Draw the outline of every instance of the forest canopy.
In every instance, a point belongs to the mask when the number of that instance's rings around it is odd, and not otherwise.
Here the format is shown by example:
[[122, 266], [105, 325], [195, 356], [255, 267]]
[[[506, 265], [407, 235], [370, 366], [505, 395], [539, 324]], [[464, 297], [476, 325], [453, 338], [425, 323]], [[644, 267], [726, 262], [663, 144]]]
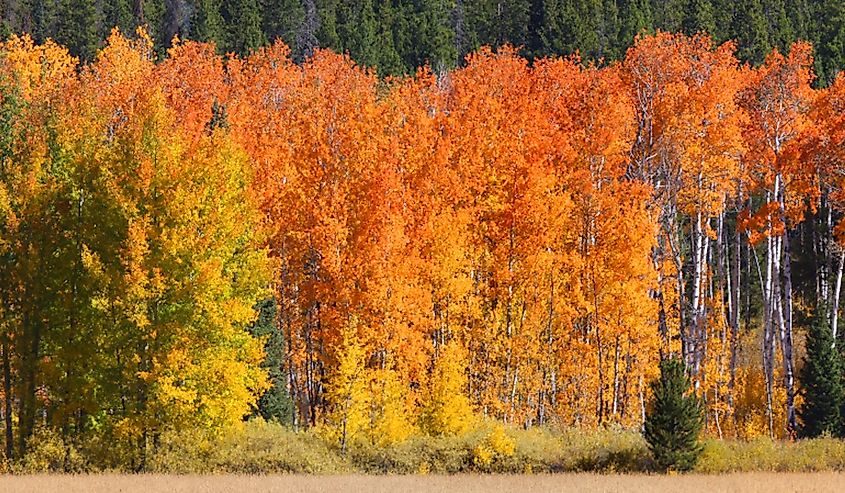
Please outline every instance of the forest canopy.
[[821, 305], [830, 339], [841, 346], [840, 299], [844, 259], [841, 241], [845, 77], [814, 89], [812, 46], [801, 42], [769, 53], [758, 67], [739, 62], [734, 43], [715, 44], [709, 36], [659, 33], [639, 37], [620, 62], [594, 66], [575, 56], [526, 60], [516, 48], [481, 48], [452, 71], [385, 79], [344, 55], [320, 49], [298, 64], [281, 40], [243, 56], [221, 56], [211, 44], [177, 40], [161, 60], [145, 30], [126, 36], [115, 30], [90, 63], [80, 62], [59, 44], [13, 35], [0, 46], [0, 285], [3, 415], [7, 458], [23, 456], [35, 431], [45, 428], [98, 452], [102, 464], [139, 470], [169, 429], [230, 429], [257, 412], [300, 429], [313, 428], [343, 449], [359, 441], [385, 446], [415, 435], [460, 435], [487, 419], [522, 427], [640, 427], [661, 357], [679, 356], [704, 407], [706, 430], [717, 437], [793, 436], [801, 426], [799, 366], [804, 330]]
[[785, 52], [793, 41], [810, 41], [816, 48], [815, 70], [822, 86], [832, 82], [837, 72], [845, 66], [845, 7], [840, 0], [327, 0], [73, 0], [7, 0], [0, 3], [1, 34], [28, 33], [40, 44], [50, 38], [69, 48], [72, 55], [91, 62], [114, 26], [128, 33], [143, 25], [164, 54], [174, 37], [214, 43], [221, 53], [233, 52], [242, 55], [280, 39], [291, 48], [294, 61], [301, 62], [320, 47], [347, 54], [360, 65], [377, 68], [380, 75], [413, 74], [417, 68], [427, 63], [435, 72], [461, 65], [466, 55], [483, 46], [497, 47], [507, 45], [519, 47], [519, 54], [530, 59], [579, 53], [585, 60], [621, 60], [637, 34], [653, 34], [658, 30], [691, 34], [708, 32], [717, 43], [735, 41], [739, 59], [759, 66], [774, 47]]

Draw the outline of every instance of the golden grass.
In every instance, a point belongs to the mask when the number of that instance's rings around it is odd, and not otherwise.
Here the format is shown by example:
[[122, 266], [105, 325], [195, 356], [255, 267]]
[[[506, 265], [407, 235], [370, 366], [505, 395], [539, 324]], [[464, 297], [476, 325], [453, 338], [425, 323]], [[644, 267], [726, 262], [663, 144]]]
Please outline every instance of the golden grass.
[[796, 492], [807, 493], [844, 491], [845, 473], [742, 473], [721, 475], [691, 475], [675, 476], [570, 474], [548, 475], [432, 475], [380, 476], [346, 475], [333, 476], [305, 475], [274, 476], [218, 475], [201, 476], [195, 475], [54, 475], [0, 476], [0, 493], [98, 493], [102, 492], [143, 493], [151, 492], [196, 493], [212, 492], [241, 493], [372, 492], [376, 493], [411, 492], [417, 493], [458, 492], [532, 493], [537, 492], [622, 492], [635, 491], [667, 493], [708, 492], [758, 492], [765, 493]]

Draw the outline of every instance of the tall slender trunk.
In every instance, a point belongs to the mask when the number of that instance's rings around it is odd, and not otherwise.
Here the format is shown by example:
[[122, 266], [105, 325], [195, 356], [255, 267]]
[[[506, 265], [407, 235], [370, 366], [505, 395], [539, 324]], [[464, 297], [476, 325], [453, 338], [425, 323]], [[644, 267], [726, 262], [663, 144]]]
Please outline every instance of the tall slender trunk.
[[[784, 297], [782, 310], [784, 319], [781, 345], [785, 375], [787, 418], [787, 431], [790, 436], [794, 435], [797, 429], [795, 407], [794, 403], [795, 395], [795, 387], [793, 348], [793, 306], [790, 237], [785, 227], [781, 242], [782, 247], [783, 281]], [[781, 201], [781, 208], [782, 214], [784, 208], [783, 201]]]
[[12, 415], [13, 411], [12, 406], [12, 388], [10, 362], [10, 346], [7, 338], [4, 336], [2, 346], [3, 383], [4, 399], [4, 414], [5, 436], [5, 456], [8, 461], [14, 458], [14, 451], [13, 424]]
[[763, 291], [764, 313], [764, 318], [762, 353], [766, 391], [766, 409], [770, 436], [774, 438], [773, 415], [773, 363], [774, 355], [773, 326], [774, 305], [773, 300], [773, 272], [774, 264], [773, 253], [775, 245], [775, 240], [769, 235], [766, 240], [767, 244], [766, 255], [766, 277]]
[[705, 243], [702, 222], [702, 215], [700, 211], [696, 214], [693, 232], [693, 257], [694, 271], [693, 278], [689, 338], [690, 344], [687, 364], [692, 373], [694, 387], [697, 391], [700, 386], [700, 375], [701, 345], [703, 344], [702, 329], [703, 322], [702, 317], [702, 309], [703, 303], [702, 298], [704, 270], [704, 263]]
[[836, 344], [838, 336], [838, 316], [840, 299], [843, 273], [843, 269], [845, 266], [845, 249], [839, 253], [839, 260], [836, 277], [835, 286], [832, 303], [831, 304], [831, 327], [834, 343]]
[[41, 341], [41, 324], [37, 321], [33, 321], [27, 309], [24, 316], [25, 332], [28, 336], [22, 350], [24, 354], [21, 375], [21, 391], [19, 400], [18, 421], [18, 450], [21, 455], [25, 454], [27, 449], [27, 442], [34, 428], [35, 420], [36, 394], [36, 380]]
[[731, 333], [730, 346], [730, 353], [729, 406], [736, 426], [734, 404], [738, 358], [739, 338], [739, 326], [741, 318], [741, 284], [742, 280], [741, 271], [741, 267], [742, 261], [741, 256], [742, 250], [741, 233], [737, 227], [734, 233], [734, 252], [732, 260], [733, 267], [729, 269], [730, 273], [728, 277], [730, 283], [730, 291], [729, 301], [731, 306], [730, 319], [730, 329]]

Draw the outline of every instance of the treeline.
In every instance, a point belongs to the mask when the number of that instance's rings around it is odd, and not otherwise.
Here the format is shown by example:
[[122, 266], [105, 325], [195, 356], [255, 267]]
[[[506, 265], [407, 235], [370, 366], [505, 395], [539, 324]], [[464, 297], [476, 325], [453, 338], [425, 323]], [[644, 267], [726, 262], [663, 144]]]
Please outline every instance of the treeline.
[[28, 33], [41, 43], [49, 37], [68, 47], [72, 54], [91, 61], [113, 27], [132, 33], [137, 26], [145, 26], [160, 46], [167, 48], [174, 36], [215, 43], [220, 51], [243, 54], [281, 38], [291, 48], [294, 60], [301, 61], [319, 47], [350, 54], [357, 63], [378, 68], [380, 74], [411, 74], [426, 62], [436, 70], [449, 69], [461, 64], [466, 55], [485, 45], [495, 47], [507, 44], [523, 47], [519, 54], [531, 58], [579, 53], [588, 60], [621, 60], [637, 34], [661, 31], [690, 33], [709, 32], [717, 42], [736, 40], [739, 59], [759, 65], [773, 47], [783, 51], [795, 40], [811, 41], [817, 48], [815, 69], [822, 84], [828, 84], [845, 64], [845, 8], [839, 0], [406, 0], [157, 0], [5, 0], [0, 6], [5, 33]]
[[[679, 354], [705, 407], [707, 429], [717, 437], [788, 436], [808, 429], [815, 413], [828, 423], [841, 419], [819, 410], [800, 415], [802, 336], [811, 316], [835, 347], [841, 347], [840, 304], [844, 259], [840, 244], [845, 128], [845, 77], [823, 90], [813, 89], [812, 48], [803, 42], [770, 54], [758, 69], [740, 64], [730, 43], [716, 47], [707, 36], [659, 33], [639, 40], [620, 63], [596, 68], [569, 57], [529, 62], [510, 49], [474, 53], [459, 70], [386, 81], [343, 56], [319, 50], [299, 65], [281, 42], [243, 57], [220, 57], [211, 45], [180, 41], [158, 64], [151, 39], [142, 31], [129, 39], [115, 32], [92, 63], [79, 66], [63, 47], [14, 36], [0, 47], [0, 301], [2, 305], [2, 407], [7, 458], [26, 454], [33, 432], [46, 427], [107, 465], [141, 469], [171, 429], [222, 430], [255, 413], [302, 428], [315, 428], [344, 451], [359, 441], [386, 447], [416, 434], [453, 435], [471, 431], [483, 417], [517, 426], [641, 426], [660, 358]], [[814, 341], [819, 360], [807, 373], [841, 383], [841, 366]]]

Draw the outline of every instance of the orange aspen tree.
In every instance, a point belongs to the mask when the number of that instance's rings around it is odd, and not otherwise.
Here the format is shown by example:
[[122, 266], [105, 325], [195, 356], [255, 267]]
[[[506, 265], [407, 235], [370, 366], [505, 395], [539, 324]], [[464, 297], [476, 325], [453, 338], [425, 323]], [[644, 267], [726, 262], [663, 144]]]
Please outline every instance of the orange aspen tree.
[[751, 73], [749, 86], [741, 95], [740, 102], [749, 114], [749, 122], [745, 128], [748, 150], [745, 156], [754, 190], [761, 195], [762, 202], [748, 222], [757, 229], [751, 232], [752, 241], [764, 240], [766, 253], [763, 292], [763, 318], [764, 324], [763, 363], [767, 389], [767, 400], [770, 434], [774, 434], [772, 402], [775, 359], [774, 352], [776, 335], [780, 343], [783, 368], [783, 383], [786, 393], [786, 433], [792, 435], [796, 432], [795, 403], [795, 380], [793, 345], [793, 298], [790, 233], [795, 224], [803, 218], [806, 197], [814, 192], [811, 175], [801, 161], [794, 159], [794, 146], [811, 123], [807, 114], [814, 96], [810, 84], [813, 80], [811, 46], [805, 43], [795, 43], [785, 57], [776, 50], [769, 55], [763, 65]]

